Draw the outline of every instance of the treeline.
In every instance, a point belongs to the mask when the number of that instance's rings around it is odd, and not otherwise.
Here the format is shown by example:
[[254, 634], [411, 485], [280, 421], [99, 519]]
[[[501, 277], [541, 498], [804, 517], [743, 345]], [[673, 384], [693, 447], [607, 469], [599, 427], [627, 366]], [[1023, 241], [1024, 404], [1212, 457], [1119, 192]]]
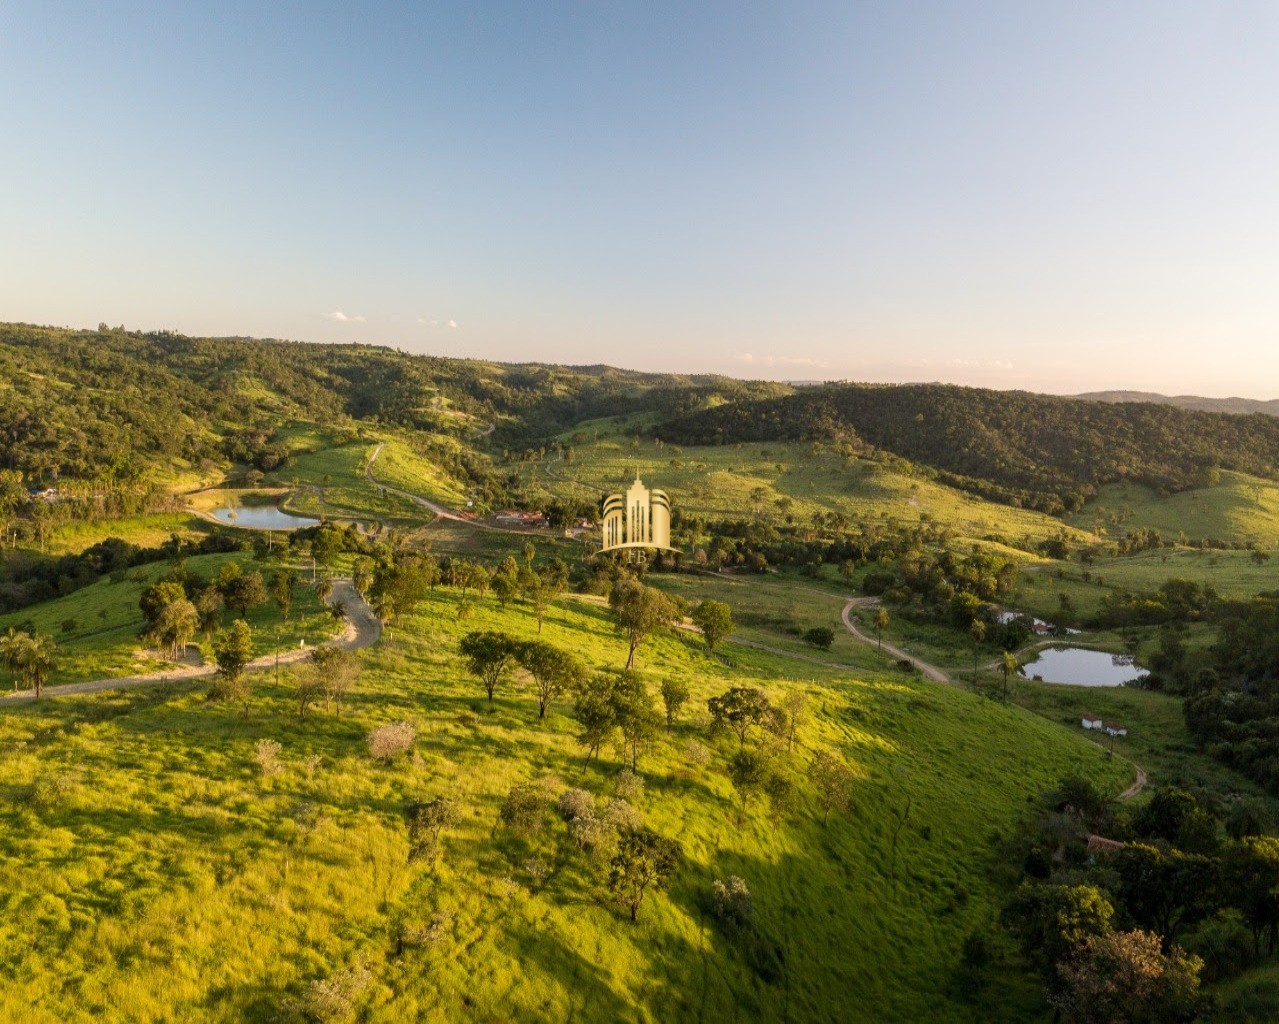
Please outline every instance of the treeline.
[[[1192, 1021], [1213, 1007], [1199, 983], [1227, 981], [1273, 956], [1279, 936], [1279, 840], [1270, 835], [1260, 807], [1247, 800], [1224, 801], [1172, 787], [1160, 789], [1142, 807], [1118, 806], [1084, 779], [1070, 778], [1046, 800], [1040, 815], [1001, 850], [1000, 863], [1020, 866], [1007, 880], [1013, 891], [1001, 917], [1028, 965], [1040, 972], [1050, 1004], [1063, 1022], [1120, 1021]], [[985, 932], [977, 931], [965, 943], [958, 980], [964, 992], [973, 993], [984, 986], [994, 957]], [[1275, 1019], [1274, 994], [1256, 991], [1248, 1019]], [[1244, 1019], [1228, 1013], [1220, 1019]]]
[[897, 386], [843, 385], [809, 389], [775, 398], [725, 404], [667, 420], [654, 431], [665, 441], [686, 445], [841, 439], [873, 456], [879, 449], [935, 469], [942, 481], [998, 501], [1057, 514], [1076, 511], [1104, 484], [1129, 479], [1164, 492], [1181, 491], [1209, 481], [1220, 468], [1273, 477], [1279, 464], [1279, 419], [1260, 415], [1240, 416], [1137, 403], [1117, 404], [934, 384]]

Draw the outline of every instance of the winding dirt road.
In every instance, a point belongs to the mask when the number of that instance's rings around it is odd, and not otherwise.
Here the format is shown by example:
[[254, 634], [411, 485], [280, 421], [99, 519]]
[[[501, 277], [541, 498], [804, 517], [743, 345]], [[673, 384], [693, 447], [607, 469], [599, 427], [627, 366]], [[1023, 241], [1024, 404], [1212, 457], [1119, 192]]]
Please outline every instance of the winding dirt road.
[[[948, 674], [941, 669], [889, 643], [882, 643], [882, 651], [900, 661], [907, 661], [920, 671], [926, 678], [939, 683], [948, 685], [952, 682]], [[857, 639], [872, 646], [880, 647], [880, 642], [875, 638], [862, 633], [852, 621], [851, 615], [853, 607], [873, 607], [877, 602], [875, 598], [848, 597], [841, 614], [842, 620], [849, 633]]]
[[[350, 580], [334, 580], [332, 602], [342, 603], [346, 616], [346, 624], [342, 632], [329, 642], [344, 650], [357, 650], [371, 646], [381, 635], [381, 625], [371, 607], [358, 593]], [[132, 676], [103, 678], [46, 687], [41, 698], [80, 695], [116, 689], [130, 688], [166, 682], [208, 677], [216, 673], [216, 665], [176, 666], [170, 670]], [[308, 657], [312, 650], [298, 648], [279, 653], [279, 665], [286, 665], [298, 662]], [[0, 698], [0, 705], [31, 702], [36, 699], [31, 690], [7, 694]], [[247, 667], [248, 671], [273, 670], [276, 664], [276, 656], [272, 654], [255, 659]]]

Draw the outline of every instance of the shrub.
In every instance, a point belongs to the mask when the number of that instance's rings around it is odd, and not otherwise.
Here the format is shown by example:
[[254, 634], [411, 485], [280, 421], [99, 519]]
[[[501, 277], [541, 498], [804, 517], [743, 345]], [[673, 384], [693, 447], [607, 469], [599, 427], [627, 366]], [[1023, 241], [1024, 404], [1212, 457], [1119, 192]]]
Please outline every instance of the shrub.
[[688, 740], [683, 749], [685, 763], [692, 767], [703, 768], [710, 762], [710, 751], [705, 745], [696, 740]]
[[545, 787], [535, 782], [512, 787], [499, 812], [500, 822], [508, 829], [517, 834], [527, 836], [535, 834], [543, 829], [549, 806], [549, 800]]
[[40, 809], [49, 808], [61, 803], [70, 792], [73, 785], [71, 777], [64, 773], [49, 775], [41, 775], [33, 781], [26, 795], [27, 802], [33, 807]]
[[615, 793], [620, 800], [627, 802], [634, 803], [644, 794], [644, 784], [642, 779], [630, 769], [626, 767], [618, 776], [615, 785]]
[[373, 731], [368, 737], [369, 755], [376, 760], [388, 764], [409, 750], [416, 737], [416, 730], [409, 722], [397, 722], [384, 725]]
[[732, 929], [743, 930], [752, 926], [754, 920], [753, 899], [748, 887], [742, 877], [731, 875], [725, 880], [716, 879], [712, 884], [711, 905], [712, 913], [718, 921]]
[[602, 817], [607, 826], [620, 833], [634, 831], [642, 827], [643, 821], [641, 813], [632, 805], [624, 799], [612, 799], [606, 804]]
[[254, 756], [262, 775], [269, 778], [280, 773], [283, 768], [279, 758], [282, 747], [278, 741], [264, 738], [257, 741], [255, 748]]
[[338, 972], [325, 979], [318, 979], [310, 984], [298, 1007], [304, 1019], [324, 1024], [337, 1024], [355, 1019], [356, 1002], [371, 979], [371, 972], [367, 966], [357, 965], [347, 970]]
[[834, 630], [829, 627], [815, 627], [806, 631], [804, 635], [805, 642], [816, 648], [828, 651], [833, 644], [835, 637]]
[[556, 806], [558, 811], [565, 821], [571, 822], [579, 818], [593, 818], [596, 814], [596, 806], [595, 799], [591, 793], [579, 788], [572, 788], [561, 794]]

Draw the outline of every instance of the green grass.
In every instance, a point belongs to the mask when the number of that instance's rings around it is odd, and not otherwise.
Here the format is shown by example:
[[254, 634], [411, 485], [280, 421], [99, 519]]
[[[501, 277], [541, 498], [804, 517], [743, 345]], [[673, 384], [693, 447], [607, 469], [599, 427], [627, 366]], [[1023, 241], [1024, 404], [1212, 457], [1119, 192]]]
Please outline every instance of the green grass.
[[[0, 632], [29, 624], [52, 637], [57, 645], [58, 668], [49, 681], [50, 685], [165, 670], [173, 663], [140, 656], [142, 644], [138, 637], [144, 621], [138, 605], [143, 590], [169, 572], [168, 563], [154, 563], [127, 571], [126, 578], [116, 583], [107, 578], [62, 598], [0, 616]], [[265, 655], [274, 649], [273, 629], [279, 626], [281, 649], [296, 647], [304, 638], [311, 646], [335, 633], [335, 623], [310, 587], [299, 587], [296, 591], [290, 621], [284, 623], [273, 600], [250, 610], [247, 620], [254, 631], [254, 657]], [[258, 565], [246, 554], [196, 556], [185, 561], [189, 571], [211, 578], [225, 561], [238, 561], [246, 571], [259, 568], [267, 581], [275, 566]], [[191, 640], [208, 659], [211, 655], [200, 635]], [[67, 632], [62, 625], [73, 620], [74, 628]], [[229, 624], [234, 616], [228, 611], [223, 618]]]
[[[678, 673], [693, 687], [692, 714], [643, 759], [641, 810], [650, 826], [683, 842], [687, 860], [671, 892], [650, 896], [633, 926], [603, 896], [599, 871], [571, 847], [559, 822], [528, 844], [495, 830], [499, 803], [512, 783], [543, 777], [609, 794], [620, 765], [612, 751], [586, 773], [562, 703], [540, 724], [526, 688], [506, 686], [491, 715], [453, 652], [462, 629], [496, 626], [532, 636], [535, 622], [523, 607], [500, 613], [489, 598], [467, 623], [457, 622], [455, 596], [439, 591], [393, 638], [364, 655], [365, 672], [346, 714], [297, 720], [288, 684], [276, 690], [259, 674], [252, 718], [204, 700], [202, 686], [123, 692], [7, 709], [0, 716], [0, 906], [1, 1018], [33, 1021], [273, 1021], [284, 998], [359, 961], [373, 978], [358, 1000], [367, 1019], [382, 1021], [492, 1021], [848, 1020], [851, 1013], [879, 1021], [1037, 1019], [1042, 1013], [1038, 984], [1017, 970], [996, 968], [992, 988], [975, 1007], [954, 1003], [946, 994], [964, 935], [993, 921], [1000, 894], [988, 871], [992, 836], [1014, 826], [1032, 798], [1069, 772], [1082, 771], [1113, 792], [1129, 782], [1127, 771], [1083, 739], [1034, 715], [959, 691], [868, 672], [854, 675], [738, 648], [728, 666], [703, 654], [695, 637], [663, 636], [640, 651], [648, 683]], [[806, 692], [811, 713], [793, 760], [799, 769], [818, 747], [840, 749], [861, 774], [853, 815], [822, 829], [804, 783], [800, 809], [779, 827], [755, 806], [739, 829], [724, 768], [737, 739], [708, 740], [694, 720], [707, 697], [734, 683]], [[782, 972], [768, 979], [753, 969], [740, 944], [714, 927], [702, 907], [713, 878], [741, 874], [752, 888], [761, 932], [783, 957]], [[621, 665], [625, 647], [600, 608], [574, 600], [551, 612], [542, 635], [599, 665]], [[408, 863], [402, 806], [439, 793], [455, 794], [466, 809], [437, 868]], [[398, 718], [415, 722], [420, 733], [411, 758], [386, 768], [370, 762], [363, 742], [370, 728]], [[396, 935], [440, 910], [449, 916], [434, 947], [399, 946]], [[260, 737], [281, 742], [284, 772], [260, 778], [252, 753]], [[694, 736], [714, 751], [708, 768], [690, 767], [681, 749]], [[540, 882], [526, 868], [532, 858], [548, 869]]]
[[[574, 462], [519, 464], [523, 477], [556, 495], [573, 495], [593, 502], [601, 492], [621, 489], [638, 471], [647, 484], [667, 490], [673, 502], [686, 512], [718, 518], [744, 518], [753, 514], [752, 490], [764, 489], [763, 507], [774, 522], [783, 523], [787, 513], [798, 523], [808, 523], [815, 512], [837, 511], [852, 517], [917, 522], [923, 515], [951, 525], [960, 537], [977, 538], [994, 535], [1017, 542], [1024, 539], [1037, 540], [1060, 533], [1063, 523], [1043, 514], [992, 503], [921, 477], [910, 477], [865, 460], [848, 461], [831, 453], [815, 454], [812, 445], [777, 443], [678, 448], [606, 433], [597, 440], [574, 445]], [[787, 512], [776, 506], [778, 498], [792, 502]]]
[[1184, 533], [1190, 540], [1211, 539], [1255, 542], [1267, 547], [1279, 545], [1279, 483], [1226, 471], [1217, 485], [1163, 496], [1139, 484], [1128, 482], [1104, 486], [1097, 498], [1069, 520], [1077, 527], [1090, 530], [1100, 527], [1112, 535], [1118, 535], [1137, 527], [1155, 528], [1172, 540]]
[[465, 489], [437, 466], [418, 453], [408, 443], [388, 437], [372, 469], [373, 481], [398, 488], [453, 508], [464, 508], [466, 500]]
[[168, 540], [174, 534], [187, 538], [199, 533], [197, 521], [188, 513], [165, 513], [102, 521], [76, 521], [62, 525], [50, 532], [45, 547], [47, 553], [54, 555], [79, 553], [106, 539], [118, 538], [145, 548], [156, 547]]

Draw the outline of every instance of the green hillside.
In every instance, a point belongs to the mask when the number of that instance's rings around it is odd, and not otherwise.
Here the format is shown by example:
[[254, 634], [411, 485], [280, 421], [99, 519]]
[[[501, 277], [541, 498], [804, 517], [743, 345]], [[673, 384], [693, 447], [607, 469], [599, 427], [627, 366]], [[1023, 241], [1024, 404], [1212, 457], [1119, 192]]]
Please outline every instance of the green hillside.
[[[674, 673], [693, 683], [692, 712], [641, 761], [642, 795], [631, 797], [649, 826], [682, 842], [687, 860], [670, 892], [652, 897], [633, 926], [604, 898], [600, 869], [573, 848], [559, 820], [526, 841], [497, 828], [497, 811], [511, 784], [546, 778], [553, 792], [577, 785], [606, 798], [621, 784], [615, 753], [587, 771], [562, 704], [541, 724], [525, 688], [506, 689], [491, 714], [453, 652], [461, 630], [497, 626], [531, 636], [537, 628], [528, 612], [486, 606], [463, 624], [456, 620], [456, 595], [440, 593], [366, 658], [363, 677], [346, 713], [298, 720], [288, 683], [274, 690], [263, 676], [249, 721], [191, 689], [171, 687], [5, 709], [0, 782], [15, 798], [4, 811], [5, 912], [0, 943], [6, 974], [0, 1016], [37, 1021], [128, 1019], [271, 1020], [315, 979], [364, 978], [354, 1001], [376, 1020], [625, 1020], [844, 1019], [851, 1004], [882, 1020], [972, 1020], [1032, 1012], [1036, 986], [1003, 972], [985, 998], [971, 1007], [949, 998], [950, 978], [965, 934], [991, 924], [1000, 896], [990, 878], [991, 838], [1015, 825], [1028, 800], [1068, 771], [1083, 771], [1114, 793], [1130, 780], [1130, 770], [1079, 737], [1024, 712], [910, 679], [840, 673], [737, 648], [732, 669], [708, 658], [691, 639], [666, 638], [641, 654], [648, 685]], [[725, 768], [736, 738], [709, 739], [699, 722], [706, 697], [741, 683], [807, 695], [810, 716], [789, 759], [799, 771], [818, 748], [840, 750], [860, 774], [853, 813], [821, 828], [809, 788], [778, 826], [757, 803], [739, 828]], [[548, 619], [542, 638], [575, 648], [600, 666], [621, 664], [625, 648], [600, 609], [576, 601]], [[403, 810], [408, 800], [455, 795], [464, 817], [445, 837], [443, 863], [435, 868], [408, 862]], [[751, 950], [717, 929], [704, 910], [712, 880], [732, 874], [745, 878], [754, 895], [762, 946]], [[364, 739], [375, 726], [395, 720], [412, 721], [419, 734], [412, 755], [387, 768], [370, 761]], [[282, 772], [266, 778], [254, 763], [254, 745], [264, 737], [281, 743]], [[689, 740], [711, 749], [705, 767], [688, 761]]]

